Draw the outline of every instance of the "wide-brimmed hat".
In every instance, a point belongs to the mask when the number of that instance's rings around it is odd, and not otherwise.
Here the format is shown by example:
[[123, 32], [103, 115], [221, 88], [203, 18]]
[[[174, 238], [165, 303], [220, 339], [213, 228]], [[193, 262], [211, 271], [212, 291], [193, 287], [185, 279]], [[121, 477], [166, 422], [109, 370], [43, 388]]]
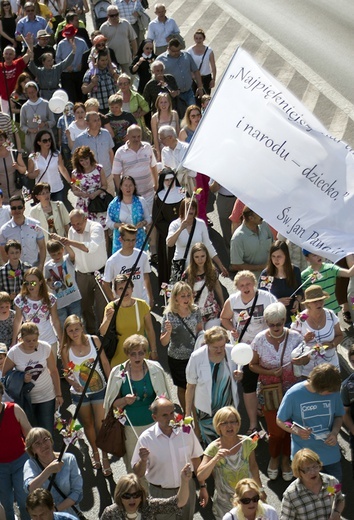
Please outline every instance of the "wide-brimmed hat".
[[47, 33], [47, 31], [42, 29], [37, 32], [37, 39], [41, 37], [50, 37], [50, 34]]
[[71, 38], [75, 36], [78, 30], [78, 29], [71, 24], [67, 24], [62, 31], [63, 38], [64, 37], [66, 37]]
[[302, 302], [305, 303], [321, 300], [324, 300], [330, 298], [330, 295], [325, 291], [323, 291], [322, 287], [319, 285], [312, 285], [306, 289], [305, 292], [305, 300]]

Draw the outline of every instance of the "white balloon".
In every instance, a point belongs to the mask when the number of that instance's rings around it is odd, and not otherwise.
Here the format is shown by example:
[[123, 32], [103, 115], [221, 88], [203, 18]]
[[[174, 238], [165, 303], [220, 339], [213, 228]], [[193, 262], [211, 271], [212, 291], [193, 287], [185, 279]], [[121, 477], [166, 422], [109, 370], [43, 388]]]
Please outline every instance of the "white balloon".
[[67, 95], [66, 91], [60, 89], [56, 91], [55, 91], [52, 97], [55, 98], [60, 98], [64, 100], [66, 105], [66, 103], [69, 101], [68, 93]]
[[253, 351], [250, 345], [249, 345], [245, 343], [241, 343], [237, 344], [232, 348], [231, 355], [232, 360], [237, 364], [242, 365], [246, 365], [252, 360], [253, 356]]
[[49, 107], [52, 112], [56, 114], [58, 114], [62, 113], [65, 107], [66, 102], [63, 99], [54, 97], [49, 100]]

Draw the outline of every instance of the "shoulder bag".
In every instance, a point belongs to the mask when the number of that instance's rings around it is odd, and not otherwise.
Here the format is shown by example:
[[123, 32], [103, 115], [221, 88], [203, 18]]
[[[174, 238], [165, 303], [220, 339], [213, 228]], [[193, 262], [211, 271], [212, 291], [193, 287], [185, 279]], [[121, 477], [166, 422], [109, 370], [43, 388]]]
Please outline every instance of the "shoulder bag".
[[117, 347], [117, 341], [116, 322], [118, 310], [118, 306], [114, 301], [114, 313], [109, 324], [107, 331], [104, 336], [100, 338], [103, 345], [103, 349], [109, 362], [112, 360], [116, 351]]
[[171, 274], [170, 279], [170, 284], [174, 284], [181, 279], [183, 273], [185, 269], [185, 265], [188, 254], [190, 248], [194, 233], [196, 224], [196, 219], [194, 219], [189, 237], [183, 258], [178, 260], [172, 260]]
[[112, 405], [107, 415], [103, 421], [102, 420], [102, 425], [96, 437], [96, 446], [105, 452], [114, 455], [119, 458], [124, 456], [126, 452], [125, 441], [125, 436], [124, 427], [119, 420], [114, 417], [113, 410], [113, 405]]
[[[282, 379], [280, 376], [280, 382], [271, 384], [263, 385], [261, 382], [261, 391], [264, 401], [264, 407], [265, 411], [273, 411], [278, 410], [283, 397]], [[289, 334], [287, 329], [286, 331], [286, 336], [283, 347], [280, 362], [280, 368], [282, 365], [284, 356], [287, 344]]]
[[114, 197], [112, 195], [102, 188], [97, 188], [100, 190], [105, 193], [104, 197], [98, 196], [88, 202], [88, 211], [91, 213], [103, 213], [107, 211], [109, 204], [113, 201]]
[[259, 296], [258, 289], [255, 293], [255, 295], [253, 303], [249, 314], [249, 319], [248, 317], [247, 321], [244, 326], [238, 339], [238, 343], [241, 343], [241, 341], [244, 335], [245, 334], [250, 323], [253, 315], [257, 300], [258, 300], [258, 294]]
[[37, 179], [35, 181], [36, 184], [38, 184], [44, 176], [46, 173], [48, 169], [52, 159], [53, 155], [53, 153], [51, 153], [51, 155], [47, 165], [44, 171], [41, 176]]

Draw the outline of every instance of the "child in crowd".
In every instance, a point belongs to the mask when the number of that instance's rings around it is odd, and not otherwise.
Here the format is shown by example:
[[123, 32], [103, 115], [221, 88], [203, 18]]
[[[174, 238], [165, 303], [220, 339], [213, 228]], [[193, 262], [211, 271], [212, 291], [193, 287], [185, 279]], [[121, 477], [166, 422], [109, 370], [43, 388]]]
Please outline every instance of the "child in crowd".
[[10, 295], [6, 292], [0, 292], [0, 342], [5, 344], [9, 348], [10, 348], [12, 341], [13, 328], [15, 313], [11, 308], [11, 300]]
[[354, 255], [349, 255], [347, 258], [347, 263], [349, 262], [352, 268], [348, 269], [341, 268], [334, 264], [324, 262], [322, 257], [303, 249], [303, 253], [310, 266], [301, 273], [302, 282], [308, 281], [303, 287], [304, 292], [310, 285], [316, 284], [321, 286], [323, 290], [329, 294], [330, 298], [325, 303], [325, 307], [336, 313], [340, 312], [340, 307], [336, 298], [335, 290], [337, 277], [349, 278], [354, 275]]
[[[8, 351], [7, 347], [4, 343], [0, 343], [0, 379], [2, 378], [2, 374], [4, 362]], [[3, 395], [2, 396], [2, 402], [13, 402], [13, 399], [4, 391]], [[1, 516], [0, 519], [1, 520]]]
[[122, 110], [123, 99], [119, 94], [114, 94], [109, 97], [108, 101], [109, 105], [109, 111], [106, 117], [107, 117], [109, 123], [104, 126], [111, 134], [115, 144], [114, 148], [114, 152], [120, 147], [125, 144], [126, 137], [126, 133], [129, 126], [133, 124], [137, 124], [135, 117], [130, 113], [126, 112]]
[[11, 219], [10, 206], [8, 205], [3, 205], [4, 198], [2, 189], [0, 189], [0, 228], [5, 224]]
[[47, 250], [52, 260], [45, 262], [44, 270], [45, 278], [57, 299], [57, 311], [61, 325], [63, 326], [66, 318], [73, 314], [81, 317], [81, 295], [75, 279], [75, 254], [73, 250], [70, 246], [63, 246], [58, 240], [49, 240], [47, 244]]
[[19, 293], [22, 285], [25, 272], [33, 266], [20, 260], [22, 249], [21, 243], [10, 238], [5, 246], [5, 251], [8, 257], [8, 261], [4, 265], [0, 267], [0, 291], [6, 291], [10, 296], [12, 302], [17, 294]]

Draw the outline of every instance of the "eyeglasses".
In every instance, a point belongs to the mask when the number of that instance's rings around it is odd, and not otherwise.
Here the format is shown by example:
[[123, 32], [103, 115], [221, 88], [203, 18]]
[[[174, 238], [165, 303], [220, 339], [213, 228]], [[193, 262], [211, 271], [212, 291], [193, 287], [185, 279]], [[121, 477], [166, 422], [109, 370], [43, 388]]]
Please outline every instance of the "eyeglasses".
[[222, 426], [222, 427], [231, 425], [232, 426], [237, 424], [240, 422], [237, 420], [231, 420], [229, 421], [222, 422], [218, 425], [221, 426]]
[[260, 496], [258, 495], [253, 496], [255, 497], [249, 498], [241, 498], [240, 501], [241, 503], [246, 505], [252, 503], [250, 502], [256, 503], [260, 500]]
[[11, 211], [21, 210], [25, 207], [22, 205], [18, 205], [20, 206], [10, 206]]
[[50, 142], [53, 140], [50, 138], [45, 138], [43, 139], [39, 142], [46, 143]]
[[145, 352], [143, 351], [134, 351], [130, 353], [130, 356], [133, 357], [143, 357], [145, 356]]
[[279, 327], [283, 326], [283, 322], [279, 323], [271, 324], [268, 324], [269, 329], [270, 328], [281, 328]]
[[50, 437], [44, 437], [44, 438], [33, 443], [33, 446], [38, 447], [39, 447], [44, 444], [50, 441], [51, 441]]
[[307, 474], [311, 472], [316, 472], [320, 469], [320, 465], [316, 464], [303, 469], [300, 468], [300, 472]]
[[118, 17], [119, 15], [119, 13], [114, 13], [116, 14], [109, 14], [108, 17]]
[[24, 280], [23, 285], [28, 286], [30, 285], [31, 287], [35, 287], [39, 284], [38, 283], [37, 281], [25, 281]]
[[138, 492], [130, 493], [127, 492], [121, 495], [121, 498], [125, 500], [128, 500], [132, 498], [137, 499], [137, 498], [141, 498], [142, 494], [142, 492], [140, 491], [136, 491]]
[[10, 3], [2, 3], [2, 5], [3, 7], [10, 6]]

